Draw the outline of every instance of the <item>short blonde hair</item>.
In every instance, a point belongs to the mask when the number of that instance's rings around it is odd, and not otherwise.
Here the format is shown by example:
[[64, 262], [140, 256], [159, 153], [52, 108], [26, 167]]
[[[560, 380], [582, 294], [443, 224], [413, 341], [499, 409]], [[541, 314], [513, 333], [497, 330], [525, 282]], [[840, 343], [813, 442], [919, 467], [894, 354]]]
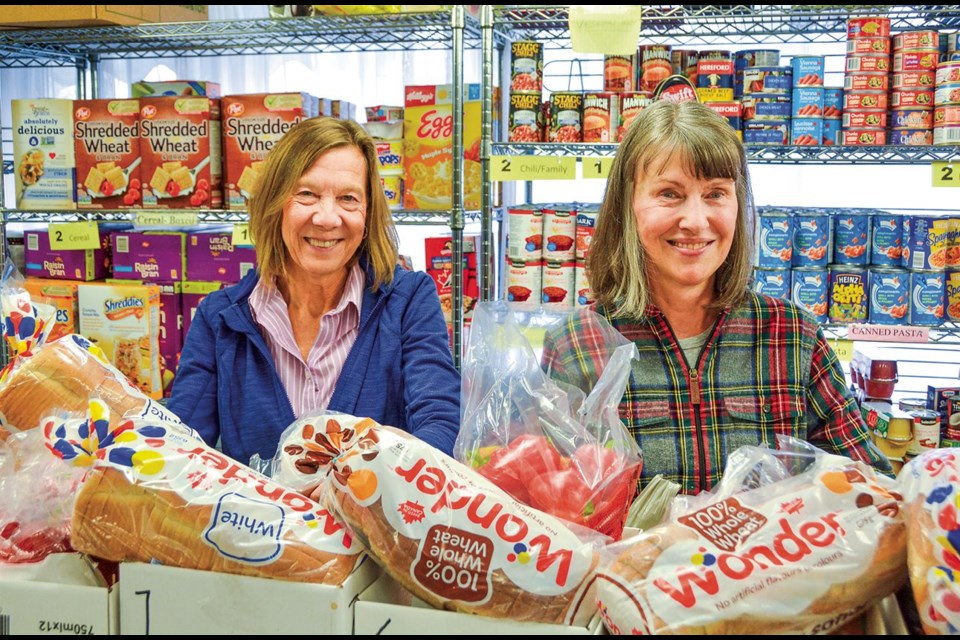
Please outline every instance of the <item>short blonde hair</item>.
[[373, 290], [391, 282], [398, 259], [398, 244], [396, 230], [380, 180], [375, 144], [370, 136], [355, 122], [325, 117], [305, 119], [292, 127], [275, 145], [268, 154], [257, 189], [249, 203], [250, 234], [255, 244], [260, 278], [285, 277], [289, 253], [282, 236], [283, 208], [293, 194], [298, 181], [322, 155], [334, 149], [347, 146], [356, 147], [365, 158], [367, 171], [365, 236], [353, 259], [365, 253], [374, 275]]
[[589, 280], [597, 302], [619, 317], [642, 317], [651, 301], [651, 290], [646, 264], [646, 253], [640, 240], [632, 205], [637, 167], [646, 172], [658, 166], [661, 170], [675, 155], [680, 158], [690, 175], [700, 178], [723, 178], [735, 180], [738, 214], [730, 253], [716, 273], [716, 298], [710, 308], [721, 308], [738, 304], [747, 292], [752, 272], [754, 210], [744, 148], [735, 131], [726, 120], [707, 107], [697, 102], [678, 103], [659, 101], [644, 109], [631, 125], [615, 157], [598, 215], [596, 230], [588, 257]]

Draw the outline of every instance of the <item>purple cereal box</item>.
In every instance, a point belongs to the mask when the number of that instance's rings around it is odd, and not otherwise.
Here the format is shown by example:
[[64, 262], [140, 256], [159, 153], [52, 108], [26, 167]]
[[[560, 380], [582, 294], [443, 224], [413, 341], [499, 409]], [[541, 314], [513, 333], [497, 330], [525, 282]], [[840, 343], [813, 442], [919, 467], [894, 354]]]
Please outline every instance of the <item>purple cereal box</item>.
[[185, 250], [186, 234], [178, 232], [122, 232], [112, 234], [111, 242], [113, 255], [113, 276], [118, 279], [134, 279], [152, 283], [180, 281], [184, 278]]
[[213, 281], [225, 283], [236, 283], [251, 269], [256, 266], [256, 255], [253, 247], [245, 246], [233, 246], [231, 232], [195, 232], [189, 234], [187, 238], [186, 265], [187, 279], [193, 281]]
[[191, 322], [202, 299], [208, 294], [221, 288], [223, 284], [219, 282], [194, 282], [188, 281], [182, 283], [181, 305], [182, 327], [182, 342], [185, 342]]
[[182, 295], [182, 282], [172, 282], [170, 283], [158, 283], [160, 290], [160, 322], [159, 345], [161, 376], [164, 397], [169, 397], [181, 351], [183, 334]]
[[29, 231], [24, 232], [24, 249], [25, 275], [43, 278], [88, 281], [106, 278], [109, 273], [110, 263], [109, 247], [110, 243], [110, 233], [103, 228], [99, 228], [101, 249], [67, 249], [55, 250], [51, 248], [47, 230]]

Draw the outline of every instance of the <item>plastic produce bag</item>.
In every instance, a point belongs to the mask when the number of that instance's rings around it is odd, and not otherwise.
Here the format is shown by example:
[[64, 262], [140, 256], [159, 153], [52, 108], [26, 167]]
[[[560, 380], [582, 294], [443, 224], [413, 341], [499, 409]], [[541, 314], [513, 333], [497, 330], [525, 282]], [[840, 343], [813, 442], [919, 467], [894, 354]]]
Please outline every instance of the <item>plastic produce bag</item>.
[[[636, 349], [600, 316], [588, 310], [588, 322], [576, 323], [576, 314], [530, 316], [514, 310], [504, 302], [481, 303], [476, 307], [462, 373], [461, 429], [453, 455], [522, 503], [619, 540], [627, 511], [635, 494], [642, 461], [640, 449], [619, 418], [618, 407], [627, 383]], [[584, 380], [579, 388], [554, 382], [542, 369], [521, 323], [532, 323], [556, 333], [585, 323], [596, 329], [594, 335], [607, 359], [596, 368], [602, 372], [596, 380]]]
[[673, 500], [668, 521], [610, 548], [619, 556], [610, 567], [602, 570], [597, 590], [601, 614], [610, 633], [675, 634], [821, 634], [836, 630], [873, 603], [895, 592], [906, 579], [906, 538], [902, 500], [895, 483], [864, 464], [824, 452], [798, 440], [780, 436], [777, 450], [752, 446], [742, 447], [729, 456], [722, 480], [712, 491]]

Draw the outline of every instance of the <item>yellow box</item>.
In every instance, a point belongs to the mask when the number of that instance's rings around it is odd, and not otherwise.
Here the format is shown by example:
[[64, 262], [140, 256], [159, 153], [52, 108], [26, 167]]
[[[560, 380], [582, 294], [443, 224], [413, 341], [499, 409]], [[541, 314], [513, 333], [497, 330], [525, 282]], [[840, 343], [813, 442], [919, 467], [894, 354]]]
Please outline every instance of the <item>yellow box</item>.
[[135, 25], [147, 23], [207, 20], [207, 5], [176, 5], [172, 6], [160, 5], [6, 5], [0, 13], [0, 25], [22, 28], [62, 28], [107, 25]]
[[78, 282], [28, 277], [24, 281], [24, 287], [31, 297], [32, 301], [44, 303], [53, 306], [56, 310], [55, 322], [47, 339], [48, 342], [77, 332], [78, 302]]

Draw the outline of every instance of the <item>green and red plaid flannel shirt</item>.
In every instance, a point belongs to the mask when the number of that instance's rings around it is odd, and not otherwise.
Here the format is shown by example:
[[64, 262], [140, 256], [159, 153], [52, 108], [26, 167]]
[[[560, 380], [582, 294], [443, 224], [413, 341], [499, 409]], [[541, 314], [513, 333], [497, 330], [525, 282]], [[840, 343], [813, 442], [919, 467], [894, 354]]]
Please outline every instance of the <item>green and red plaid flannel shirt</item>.
[[[642, 319], [612, 319], [604, 309], [596, 309], [624, 336], [635, 343], [640, 352], [619, 407], [619, 414], [643, 451], [643, 484], [658, 474], [680, 485], [688, 495], [712, 488], [720, 479], [727, 456], [741, 446], [762, 444], [777, 447], [776, 434], [805, 440], [825, 450], [865, 462], [885, 473], [892, 474], [890, 463], [873, 445], [858, 408], [847, 387], [839, 362], [815, 320], [787, 301], [750, 293], [739, 307], [722, 311], [694, 367], [688, 367], [677, 339], [662, 313], [651, 305]], [[599, 338], [599, 324], [591, 323], [592, 313], [574, 314], [563, 329], [546, 334], [542, 362], [553, 378], [589, 390], [600, 375], [607, 348]]]

